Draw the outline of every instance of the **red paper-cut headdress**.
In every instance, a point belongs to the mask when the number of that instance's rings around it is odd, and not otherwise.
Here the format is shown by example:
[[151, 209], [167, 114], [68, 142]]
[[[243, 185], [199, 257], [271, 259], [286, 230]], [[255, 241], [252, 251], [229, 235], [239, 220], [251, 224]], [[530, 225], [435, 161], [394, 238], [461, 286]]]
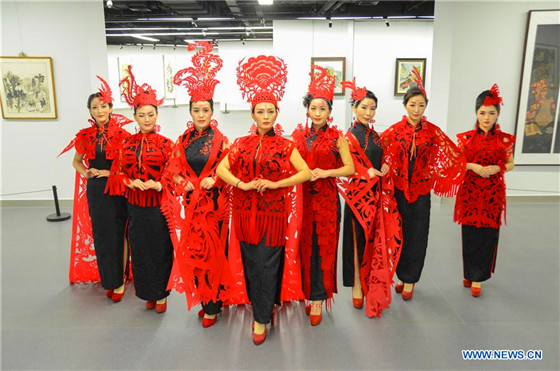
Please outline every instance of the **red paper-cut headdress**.
[[344, 88], [348, 88], [352, 90], [351, 98], [354, 102], [358, 102], [365, 98], [367, 94], [367, 89], [364, 87], [357, 88], [355, 81], [355, 76], [352, 81], [342, 81], [340, 85]]
[[100, 80], [102, 84], [100, 88], [99, 89], [99, 96], [98, 96], [100, 100], [106, 103], [111, 103], [113, 100], [112, 96], [112, 92], [110, 88], [108, 83], [102, 78], [100, 76], [96, 75], [96, 77]]
[[267, 56], [261, 55], [257, 57], [252, 57], [247, 60], [243, 59], [239, 62], [237, 69], [237, 83], [241, 89], [242, 95], [253, 107], [258, 103], [267, 102], [272, 103], [278, 108], [278, 103], [282, 98], [284, 94], [285, 85], [287, 81], [287, 67], [283, 60], [274, 56]]
[[332, 101], [334, 96], [335, 80], [335, 76], [328, 73], [326, 69], [320, 66], [312, 65], [312, 70], [314, 70], [310, 73], [311, 79], [308, 89], [308, 93], [314, 98], [322, 98], [327, 100]]
[[489, 91], [490, 91], [491, 96], [487, 96], [484, 100], [483, 104], [484, 106], [497, 105], [503, 104], [503, 100], [500, 96], [499, 88], [497, 84], [494, 84]]
[[414, 66], [412, 70], [412, 81], [417, 84], [418, 87], [421, 91], [424, 96], [424, 97], [427, 101], [427, 96], [426, 92], [421, 75], [419, 70], [418, 67]]
[[118, 86], [123, 86], [123, 91], [122, 95], [130, 106], [135, 108], [139, 108], [145, 105], [149, 105], [158, 106], [162, 104], [164, 100], [158, 100], [156, 96], [156, 90], [152, 89], [151, 86], [146, 83], [140, 86], [136, 82], [135, 78], [132, 72], [132, 66], [128, 65], [128, 76], [122, 79]]
[[192, 51], [198, 46], [203, 48], [192, 56], [193, 67], [189, 67], [181, 70], [176, 73], [173, 80], [174, 84], [183, 86], [187, 88], [192, 102], [213, 100], [214, 90], [219, 81], [214, 78], [223, 65], [223, 60], [217, 55], [211, 53], [213, 46], [213, 42], [203, 41], [198, 41], [195, 43], [189, 43], [188, 50]]

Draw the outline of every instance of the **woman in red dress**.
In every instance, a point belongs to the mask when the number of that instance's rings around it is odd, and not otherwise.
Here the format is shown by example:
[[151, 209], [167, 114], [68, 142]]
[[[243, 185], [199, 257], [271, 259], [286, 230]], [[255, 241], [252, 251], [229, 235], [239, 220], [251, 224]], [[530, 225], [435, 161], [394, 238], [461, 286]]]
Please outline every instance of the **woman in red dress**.
[[383, 162], [383, 150], [380, 137], [372, 125], [377, 109], [378, 99], [373, 93], [365, 88], [357, 88], [355, 80], [341, 82], [343, 86], [352, 90], [351, 102], [355, 120], [346, 134], [350, 150], [355, 162], [356, 174], [340, 184], [345, 200], [342, 261], [344, 286], [352, 287], [353, 307], [361, 309], [366, 298], [365, 314], [370, 317], [381, 316], [381, 312], [391, 305], [391, 284], [399, 257], [402, 240], [401, 219], [394, 196], [394, 187], [388, 165]]
[[499, 116], [502, 99], [499, 95], [498, 85], [494, 84], [490, 90], [483, 91], [476, 99], [475, 108], [477, 119], [474, 130], [458, 134], [458, 147], [464, 153], [467, 163], [467, 173], [457, 195], [454, 216], [454, 220], [462, 226], [463, 283], [464, 287], [470, 287], [472, 296], [477, 297], [481, 294], [481, 282], [485, 281], [490, 278], [495, 268], [502, 213], [505, 221], [506, 192], [504, 174], [514, 168], [513, 156], [514, 136], [510, 134], [502, 132], [497, 122]]
[[274, 304], [284, 301], [303, 299], [297, 244], [297, 225], [301, 217], [296, 211], [296, 202], [294, 186], [310, 179], [311, 173], [292, 141], [282, 137], [279, 125], [274, 126], [278, 113], [278, 101], [283, 97], [287, 74], [286, 64], [278, 57], [261, 55], [240, 61], [237, 71], [238, 83], [244, 96], [251, 104], [251, 116], [256, 125], [251, 135], [239, 138], [233, 144], [229, 154], [218, 166], [217, 173], [220, 178], [232, 187], [232, 235], [228, 257], [237, 285], [247, 291], [237, 303], [252, 302], [253, 314], [253, 341], [257, 346], [266, 340], [266, 326], [273, 318]]
[[117, 158], [113, 163], [106, 191], [110, 194], [123, 194], [127, 197], [129, 222], [128, 227], [131, 248], [132, 266], [136, 296], [146, 301], [147, 309], [155, 309], [158, 314], [166, 311], [169, 292], [167, 288], [173, 260], [173, 249], [166, 221], [160, 209], [162, 188], [161, 179], [164, 168], [171, 155], [172, 141], [156, 132], [156, 125], [158, 113], [157, 107], [164, 101], [156, 99], [156, 92], [147, 84], [137, 85], [132, 70], [132, 66], [129, 66], [129, 75], [120, 82], [123, 87], [123, 96], [134, 111], [134, 117], [140, 128], [140, 132], [125, 139], [122, 144]]
[[419, 281], [424, 264], [428, 242], [431, 200], [429, 193], [433, 190], [436, 195], [451, 197], [455, 195], [464, 176], [466, 164], [464, 157], [455, 145], [440, 128], [429, 122], [423, 115], [428, 103], [427, 97], [418, 69], [413, 69], [414, 82], [419, 86], [410, 88], [404, 96], [403, 103], [408, 114], [381, 134], [384, 151], [384, 162], [388, 164], [395, 184], [395, 193], [398, 209], [402, 218], [403, 244], [396, 272], [400, 281], [395, 287], [396, 293], [401, 293], [404, 300], [412, 299], [415, 283]]
[[306, 122], [306, 127], [299, 125], [292, 135], [297, 148], [311, 170], [312, 174], [311, 181], [303, 183], [303, 194], [304, 216], [300, 243], [303, 283], [303, 290], [306, 297], [311, 303], [306, 309], [312, 326], [318, 325], [322, 319], [322, 304], [325, 300], [329, 308], [334, 295], [337, 291], [337, 281], [336, 266], [341, 215], [341, 207], [335, 178], [348, 176], [354, 174], [354, 166], [347, 140], [336, 126], [330, 125], [335, 82], [335, 76], [329, 75], [326, 69], [315, 65], [311, 67], [318, 72], [312, 73], [307, 95], [304, 98], [303, 104], [307, 111], [307, 116], [312, 122], [311, 128]]
[[[123, 140], [130, 135], [123, 127], [132, 121], [121, 115], [112, 113], [113, 101], [111, 89], [105, 80], [97, 76], [102, 83], [98, 93], [94, 93], [89, 96], [87, 104], [91, 116], [89, 128], [82, 129], [59, 156], [72, 148], [76, 150], [72, 164], [76, 171], [76, 187], [73, 218], [70, 276], [71, 283], [78, 282], [101, 281], [101, 285], [106, 290], [106, 296], [116, 302], [121, 301], [124, 292], [125, 244], [125, 233], [127, 218], [126, 200], [121, 196], [111, 196], [104, 193], [113, 161]], [[95, 259], [91, 259], [91, 236], [95, 251]]]
[[214, 90], [218, 81], [214, 78], [224, 63], [219, 56], [211, 53], [214, 45], [210, 42], [189, 43], [189, 50], [193, 50], [197, 45], [203, 48], [192, 56], [193, 66], [178, 71], [174, 79], [174, 84], [186, 87], [190, 96], [190, 114], [193, 121], [187, 122], [187, 129], [179, 138], [176, 143], [164, 177], [164, 197], [162, 208], [168, 220], [175, 253], [174, 268], [171, 276], [170, 287], [186, 294], [188, 310], [201, 302], [203, 309], [198, 314], [203, 317], [202, 326], [206, 328], [213, 325], [229, 290], [231, 279], [225, 253], [228, 233], [229, 215], [226, 186], [223, 182], [216, 183], [216, 167], [227, 154], [229, 149], [228, 139], [218, 130], [218, 123], [212, 119]]

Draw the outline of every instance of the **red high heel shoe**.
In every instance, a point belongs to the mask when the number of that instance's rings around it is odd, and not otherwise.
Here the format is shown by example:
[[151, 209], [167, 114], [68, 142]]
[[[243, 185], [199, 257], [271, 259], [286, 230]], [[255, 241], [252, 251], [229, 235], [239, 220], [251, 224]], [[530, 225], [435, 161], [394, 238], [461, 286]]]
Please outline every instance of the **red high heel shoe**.
[[147, 310], [151, 310], [155, 308], [156, 306], [156, 301], [146, 301], [146, 308]]
[[479, 297], [481, 293], [481, 287], [477, 287], [471, 286], [471, 295], [474, 297]]
[[261, 334], [255, 334], [253, 331], [253, 341], [255, 345], [259, 345], [263, 343], [266, 339], [267, 332], [265, 326], [264, 332]]
[[364, 299], [363, 297], [361, 298], [352, 298], [352, 300], [354, 308], [358, 309], [362, 309], [364, 303]]
[[411, 291], [404, 291], [404, 289], [403, 288], [402, 295], [402, 299], [404, 300], [408, 300], [412, 299], [413, 295], [414, 289], [415, 284], [414, 283]]
[[106, 290], [106, 294], [107, 298], [111, 299], [114, 291], [113, 289], [109, 290]]
[[[275, 320], [274, 321], [275, 316], [275, 311], [276, 311], [274, 307], [273, 312], [271, 318], [271, 324], [273, 327]], [[252, 324], [252, 330], [254, 330], [254, 322], [256, 321], [253, 321]]]
[[[317, 315], [318, 314], [311, 314], [311, 312], [310, 311], [309, 317], [310, 323], [312, 326], [316, 326], [320, 324], [322, 320], [322, 310], [321, 312], [321, 313]], [[317, 308], [321, 308], [322, 309], [322, 301], [320, 304], [313, 303], [312, 302], [311, 307]]]
[[463, 279], [463, 286], [467, 288], [472, 286], [472, 281], [471, 281], [467, 279]]
[[397, 283], [394, 287], [396, 293], [398, 293], [398, 294], [402, 293], [402, 292], [404, 288], [404, 284], [402, 283]]
[[204, 309], [200, 309], [197, 315], [198, 315], [198, 318], [203, 318], [205, 314]]
[[155, 308], [156, 312], [159, 313], [164, 313], [167, 309], [167, 300], [166, 298], [163, 304], [158, 304], [156, 301]]
[[126, 289], [126, 281], [124, 281], [123, 284], [123, 292], [121, 293], [115, 293], [113, 289], [113, 291], [111, 297], [113, 302], [116, 303], [121, 301], [124, 296]]
[[305, 312], [307, 316], [308, 315], [309, 317], [311, 309], [311, 304], [307, 304], [305, 308]]
[[217, 319], [217, 313], [214, 318], [208, 318], [204, 317], [202, 321], [202, 326], [203, 328], [207, 328], [212, 326], [216, 323]]

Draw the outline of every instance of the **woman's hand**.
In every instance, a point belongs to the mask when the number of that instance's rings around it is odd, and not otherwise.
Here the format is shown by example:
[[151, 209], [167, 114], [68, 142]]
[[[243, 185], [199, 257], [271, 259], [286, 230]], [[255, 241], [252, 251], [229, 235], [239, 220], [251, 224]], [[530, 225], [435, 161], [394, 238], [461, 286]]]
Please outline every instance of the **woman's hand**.
[[99, 174], [98, 176], [97, 174], [97, 178], [108, 177], [110, 176], [110, 171], [108, 170], [98, 170]]
[[144, 182], [145, 189], [153, 189], [159, 192], [160, 190], [161, 192], [162, 187], [161, 183], [155, 181], [151, 179]]
[[185, 191], [189, 192], [194, 190], [194, 185], [191, 183], [193, 182], [187, 181], [185, 186], [184, 189]]
[[95, 168], [88, 168], [86, 172], [86, 178], [91, 179], [89, 178], [98, 177], [100, 174], [100, 170], [99, 170]]
[[269, 180], [263, 179], [259, 179], [255, 181], [255, 189], [259, 192], [261, 193], [268, 189], [277, 189], [279, 185], [275, 182]]
[[478, 164], [472, 163], [470, 165], [470, 170], [475, 172], [478, 175], [484, 178], [489, 178], [490, 175], [489, 175], [484, 167]]
[[256, 189], [256, 180], [249, 181], [251, 182], [246, 183], [242, 181], [240, 182], [239, 183], [237, 187], [242, 190], [244, 191], [248, 191]]
[[389, 171], [389, 166], [385, 163], [384, 163], [381, 168], [381, 173], [382, 175], [380, 176], [385, 176]]
[[491, 176], [500, 172], [501, 168], [499, 166], [495, 165], [492, 165], [484, 167], [485, 170], [488, 175]]
[[208, 177], [203, 179], [202, 180], [200, 183], [200, 188], [203, 189], [209, 190], [214, 186], [215, 182], [215, 181], [212, 177]]
[[367, 170], [369, 171], [367, 171], [370, 178], [374, 178], [376, 176], [382, 177], [384, 174], [380, 171], [372, 167]]
[[312, 174], [311, 181], [314, 181], [318, 179], [321, 179], [329, 177], [329, 172], [328, 170], [324, 170], [319, 168], [316, 168], [312, 170], [311, 171]]
[[147, 189], [144, 183], [144, 182], [139, 179], [135, 179], [127, 184], [126, 185], [131, 189], [132, 189], [136, 188], [143, 191]]

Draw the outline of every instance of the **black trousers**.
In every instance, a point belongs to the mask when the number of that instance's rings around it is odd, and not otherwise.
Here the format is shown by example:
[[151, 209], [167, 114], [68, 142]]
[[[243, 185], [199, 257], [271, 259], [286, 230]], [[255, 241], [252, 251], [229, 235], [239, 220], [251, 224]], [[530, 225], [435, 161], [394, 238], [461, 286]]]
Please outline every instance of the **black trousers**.
[[107, 290], [115, 289], [123, 285], [124, 273], [124, 247], [125, 233], [127, 218], [127, 203], [125, 198], [120, 196], [111, 196], [104, 193], [107, 182], [107, 178], [92, 178], [87, 180], [86, 196], [88, 201], [95, 250], [98, 268], [103, 288]]
[[[222, 306], [222, 302], [223, 301], [215, 299], [217, 300], [206, 303], [201, 303], [202, 308], [205, 314], [212, 315], [218, 314], [220, 311]], [[223, 288], [221, 285], [218, 291], [218, 296], [219, 298], [219, 293]], [[198, 280], [196, 276], [195, 279], [195, 283], [198, 287]], [[206, 280], [206, 284], [208, 284], [208, 278], [206, 275]]]
[[364, 229], [357, 219], [349, 206], [345, 204], [344, 211], [343, 240], [342, 258], [343, 274], [343, 285], [346, 287], [353, 287], [354, 285], [355, 268], [354, 255], [354, 234], [356, 238], [358, 258], [358, 268], [362, 264], [366, 241]]
[[[313, 225], [312, 242], [312, 251], [310, 269], [310, 293], [309, 300], [314, 301], [325, 300], [328, 298], [323, 279], [323, 273], [321, 268], [321, 264], [322, 260], [320, 255], [320, 251], [318, 241], [318, 237], [316, 231], [316, 224], [314, 221]], [[336, 262], [335, 264], [335, 270], [336, 268]]]
[[419, 281], [424, 264], [428, 242], [430, 218], [431, 198], [430, 193], [419, 196], [417, 200], [412, 203], [408, 203], [402, 191], [395, 189], [395, 194], [398, 210], [402, 218], [403, 238], [403, 242], [400, 259], [397, 266], [396, 273], [399, 279], [406, 283], [415, 283]]
[[169, 291], [166, 290], [171, 271], [173, 259], [173, 248], [166, 221], [159, 207], [142, 207], [128, 203], [129, 221], [129, 236], [131, 249], [133, 276], [137, 296], [144, 300], [153, 301], [163, 299], [169, 295]]
[[274, 304], [280, 304], [280, 298], [284, 260], [284, 246], [278, 247], [268, 247], [265, 245], [266, 235], [258, 245], [254, 245], [240, 241], [248, 298], [252, 303], [254, 320], [262, 324], [268, 324], [271, 320]]
[[464, 278], [476, 282], [481, 282], [489, 279], [494, 271], [495, 267], [498, 246], [499, 234], [499, 228], [490, 228], [482, 227], [478, 228], [474, 226], [466, 225], [462, 225], [462, 246], [463, 264]]

